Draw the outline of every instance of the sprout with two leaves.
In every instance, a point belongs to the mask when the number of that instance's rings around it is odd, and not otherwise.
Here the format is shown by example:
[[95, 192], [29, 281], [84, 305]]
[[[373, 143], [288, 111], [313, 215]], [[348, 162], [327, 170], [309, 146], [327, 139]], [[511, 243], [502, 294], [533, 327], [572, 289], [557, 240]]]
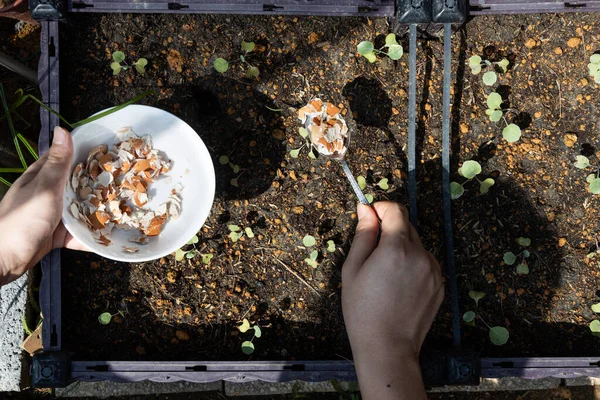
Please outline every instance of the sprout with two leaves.
[[215, 254], [210, 253], [204, 254], [200, 253], [196, 248], [195, 244], [197, 244], [199, 240], [197, 235], [194, 235], [185, 245], [192, 245], [193, 249], [185, 251], [181, 248], [175, 252], [175, 257], [176, 261], [183, 261], [184, 258], [188, 259], [192, 259], [199, 255], [202, 257], [202, 264], [208, 265], [211, 261]]
[[253, 230], [249, 227], [247, 227], [242, 230], [238, 225], [230, 224], [228, 228], [230, 232], [229, 237], [233, 243], [237, 242], [238, 240], [244, 236], [244, 234], [250, 239], [255, 237]]
[[[467, 325], [475, 327], [475, 318], [479, 318], [484, 325], [488, 328], [488, 333], [491, 343], [495, 345], [500, 346], [506, 344], [509, 338], [509, 331], [505, 327], [499, 326], [490, 327], [483, 319], [480, 314], [474, 311], [468, 311], [463, 314], [462, 319]], [[480, 292], [471, 290], [468, 295], [475, 301], [476, 305], [476, 310], [478, 307], [478, 302], [486, 295], [484, 292]]]
[[494, 70], [494, 66], [498, 66], [501, 71], [506, 74], [509, 63], [509, 61], [505, 58], [498, 62], [491, 62], [488, 60], [483, 60], [479, 55], [475, 55], [470, 57], [468, 61], [471, 69], [472, 74], [477, 75], [482, 71], [482, 67], [485, 67], [487, 70], [483, 75], [482, 79], [484, 84], [488, 86], [494, 85], [497, 81], [497, 75]]
[[[369, 41], [363, 41], [358, 44], [357, 48], [357, 52], [366, 58], [371, 63], [377, 62], [377, 54], [383, 54], [387, 55], [390, 59], [394, 60], [398, 60], [402, 57], [403, 53], [403, 49], [401, 45], [397, 42], [395, 33], [391, 33], [386, 36], [385, 40], [385, 44], [381, 49], [376, 49], [373, 43]], [[384, 51], [385, 48], [388, 51]]]
[[147, 66], [148, 62], [146, 58], [140, 58], [135, 62], [131, 65], [125, 64], [125, 54], [121, 51], [114, 51], [112, 55], [113, 61], [110, 66], [113, 71], [113, 75], [118, 75], [122, 71], [126, 71], [132, 68], [135, 68], [137, 72], [143, 75], [145, 72], [145, 67]]
[[[516, 273], [519, 275], [525, 275], [529, 274], [529, 266], [527, 260], [531, 255], [530, 250], [524, 249], [523, 251], [516, 255], [512, 252], [505, 252], [503, 256], [503, 260], [505, 264], [511, 266], [520, 260], [517, 264], [516, 269]], [[522, 247], [529, 247], [531, 244], [531, 239], [524, 237], [520, 237], [515, 240], [517, 244]]]
[[593, 54], [590, 58], [590, 62], [588, 65], [589, 75], [593, 77], [595, 82], [600, 85], [600, 54]]
[[[242, 54], [240, 54], [239, 60], [243, 65], [247, 66], [246, 75], [244, 75], [248, 78], [258, 77], [260, 73], [259, 69], [255, 66], [251, 65], [247, 60], [255, 48], [255, 43], [242, 41], [241, 46]], [[225, 73], [229, 68], [230, 62], [222, 58], [218, 58], [213, 61], [213, 66], [216, 71], [220, 73]]]
[[253, 337], [248, 341], [244, 341], [241, 346], [242, 352], [247, 355], [249, 355], [253, 353], [255, 349], [253, 342], [254, 338], [261, 338], [262, 334], [261, 328], [257, 325], [251, 325], [247, 319], [243, 319], [242, 325], [238, 326], [237, 328], [241, 333], [245, 333], [252, 328], [253, 332]]
[[[238, 174], [240, 171], [240, 166], [232, 163], [227, 155], [223, 155], [219, 157], [219, 163], [222, 165], [229, 165], [229, 166], [232, 170], [234, 174]], [[239, 187], [238, 181], [239, 177], [243, 174], [243, 171], [241, 175], [240, 173], [237, 177], [230, 179], [230, 184], [235, 187]]]
[[[318, 264], [317, 260], [320, 253], [315, 248], [304, 261], [313, 268], [317, 268]], [[316, 239], [310, 235], [306, 235], [303, 239], [303, 244], [305, 248], [310, 248], [316, 245]], [[336, 245], [333, 240], [329, 240], [325, 243], [327, 244], [326, 249], [327, 252], [332, 253], [336, 251]]]
[[586, 179], [589, 185], [589, 189], [592, 194], [600, 194], [600, 167], [596, 166], [592, 166], [589, 159], [582, 155], [576, 156], [576, 161], [574, 165], [576, 168], [581, 169], [593, 168], [596, 171], [593, 173], [588, 175]]
[[305, 140], [305, 144], [304, 144], [299, 148], [290, 150], [290, 156], [293, 158], [298, 158], [299, 155], [302, 149], [305, 147], [309, 149], [308, 154], [309, 158], [316, 159], [316, 155], [313, 151], [313, 147], [311, 143], [309, 138], [309, 134], [308, 130], [303, 127], [299, 127], [299, 133], [301, 137]]
[[502, 132], [502, 137], [510, 143], [515, 142], [519, 140], [521, 136], [521, 130], [518, 125], [513, 123], [509, 124], [504, 117], [504, 111], [512, 111], [510, 110], [501, 110], [502, 99], [501, 95], [496, 92], [493, 92], [488, 95], [487, 100], [487, 105], [486, 114], [492, 122], [499, 122], [503, 118], [506, 125]]
[[451, 198], [454, 200], [459, 198], [465, 193], [464, 184], [474, 179], [476, 179], [479, 184], [479, 190], [480, 194], [485, 194], [489, 192], [489, 190], [495, 183], [494, 179], [488, 178], [482, 181], [477, 178], [477, 175], [481, 173], [482, 171], [481, 165], [476, 161], [472, 160], [466, 160], [458, 170], [459, 175], [467, 179], [467, 181], [462, 184], [454, 181], [450, 183], [450, 188]]

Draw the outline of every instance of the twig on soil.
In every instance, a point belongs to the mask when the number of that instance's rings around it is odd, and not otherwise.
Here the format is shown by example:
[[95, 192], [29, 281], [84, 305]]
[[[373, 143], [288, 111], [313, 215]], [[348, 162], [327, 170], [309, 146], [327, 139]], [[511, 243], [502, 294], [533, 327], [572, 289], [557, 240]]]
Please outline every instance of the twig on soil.
[[312, 286], [305, 280], [299, 275], [284, 263], [280, 260], [278, 258], [274, 257], [275, 260], [285, 267], [287, 271], [294, 275], [297, 278], [305, 285], [309, 288], [315, 293], [319, 296], [321, 296], [321, 294]]

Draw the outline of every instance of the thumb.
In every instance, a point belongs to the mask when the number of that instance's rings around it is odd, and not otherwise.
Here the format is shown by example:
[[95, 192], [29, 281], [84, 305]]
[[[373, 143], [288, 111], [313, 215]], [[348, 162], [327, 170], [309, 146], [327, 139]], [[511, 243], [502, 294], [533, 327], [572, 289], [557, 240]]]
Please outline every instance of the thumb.
[[63, 187], [68, 177], [73, 157], [73, 143], [69, 132], [58, 126], [55, 126], [52, 144], [47, 154], [47, 159], [39, 174], [43, 179], [44, 182], [53, 187]]
[[344, 264], [343, 269], [346, 274], [355, 274], [361, 267], [377, 246], [377, 238], [379, 231], [379, 221], [373, 208], [364, 204], [358, 204], [357, 213], [359, 220], [349, 254]]

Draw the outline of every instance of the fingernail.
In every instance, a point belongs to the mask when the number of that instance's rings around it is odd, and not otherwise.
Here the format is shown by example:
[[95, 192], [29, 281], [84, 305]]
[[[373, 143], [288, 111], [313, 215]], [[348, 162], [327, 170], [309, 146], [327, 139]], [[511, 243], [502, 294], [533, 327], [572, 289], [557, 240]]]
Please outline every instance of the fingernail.
[[61, 145], [65, 142], [67, 133], [64, 129], [58, 126], [54, 127], [54, 132], [52, 144]]
[[357, 207], [357, 214], [359, 219], [361, 219], [366, 216], [367, 212], [367, 206], [361, 203], [359, 203]]

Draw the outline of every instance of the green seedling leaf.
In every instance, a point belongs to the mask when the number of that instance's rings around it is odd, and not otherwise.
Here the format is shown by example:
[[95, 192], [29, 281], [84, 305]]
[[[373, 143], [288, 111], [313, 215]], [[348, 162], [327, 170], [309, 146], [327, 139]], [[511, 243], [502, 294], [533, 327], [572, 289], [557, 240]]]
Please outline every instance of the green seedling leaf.
[[486, 112], [487, 116], [488, 115], [491, 122], [497, 122], [501, 119], [503, 114], [501, 110], [497, 110], [487, 109]]
[[145, 69], [146, 65], [147, 67], [148, 62], [146, 58], [140, 58], [138, 61], [133, 64], [134, 65], [137, 72], [141, 74], [143, 74], [146, 72]]
[[299, 156], [300, 150], [301, 149], [294, 149], [290, 151], [290, 156], [293, 158], [297, 158]]
[[596, 303], [591, 306], [592, 311], [596, 313], [600, 313], [600, 303]]
[[503, 260], [506, 265], [513, 265], [516, 261], [517, 257], [516, 256], [513, 252], [505, 252], [503, 256]]
[[393, 33], [391, 33], [386, 36], [385, 41], [386, 46], [397, 45], [398, 45], [398, 43], [396, 39], [396, 35]]
[[469, 290], [469, 297], [473, 299], [475, 301], [476, 305], [477, 307], [478, 305], [479, 300], [480, 300], [486, 296], [486, 293], [482, 292], [475, 291], [471, 290], [470, 292]]
[[504, 58], [499, 62], [497, 64], [502, 70], [505, 74], [507, 72], [507, 68], [509, 64], [509, 61], [505, 58]]
[[220, 73], [223, 73], [227, 71], [229, 67], [229, 62], [222, 58], [218, 58], [214, 61], [213, 65], [216, 71]]
[[327, 240], [327, 251], [331, 253], [335, 252], [336, 248], [335, 242], [333, 240], [329, 240], [328, 242]]
[[463, 314], [463, 320], [468, 323], [473, 321], [475, 319], [476, 313], [472, 311], [468, 311]]
[[246, 341], [242, 343], [241, 347], [244, 354], [249, 355], [253, 353], [255, 348], [253, 343], [250, 341]]
[[313, 159], [316, 159], [316, 155], [314, 153], [312, 147], [308, 154], [309, 157]]
[[456, 182], [451, 182], [450, 185], [450, 189], [451, 199], [454, 200], [460, 198], [464, 193], [464, 188], [460, 183]]
[[600, 69], [600, 64], [590, 63], [589, 62], [588, 67], [589, 75], [594, 76], [595, 76]]
[[480, 183], [480, 190], [479, 188], [480, 194], [486, 194], [490, 191], [489, 190], [495, 183], [494, 179], [490, 178], [488, 178], [481, 182]]
[[372, 204], [374, 200], [374, 198], [372, 194], [365, 194], [365, 198], [366, 198], [369, 204]]
[[388, 178], [384, 178], [380, 180], [377, 185], [382, 189], [384, 190], [388, 190], [389, 188], [388, 182]]
[[502, 99], [501, 95], [495, 92], [493, 92], [488, 95], [487, 99], [487, 103], [488, 107], [489, 108], [494, 110], [500, 108], [500, 107], [502, 103]]
[[229, 159], [228, 156], [224, 155], [223, 155], [219, 157], [219, 162], [221, 165], [225, 165], [229, 163]]
[[588, 158], [582, 155], [577, 155], [576, 157], [576, 161], [574, 165], [575, 167], [580, 169], [584, 169], [590, 166], [590, 163]]
[[524, 237], [520, 237], [516, 239], [516, 241], [518, 245], [523, 247], [527, 247], [531, 245], [531, 239], [529, 238]]
[[488, 71], [483, 75], [482, 79], [484, 84], [488, 86], [491, 86], [495, 84], [497, 80], [497, 76], [495, 72], [493, 71]]
[[232, 242], [234, 243], [238, 241], [243, 235], [243, 232], [230, 232], [229, 236]]
[[473, 75], [477, 75], [481, 72], [482, 68], [481, 65], [477, 65], [475, 66], [470, 66], [471, 70], [471, 72]]
[[530, 257], [531, 253], [528, 250], [524, 250], [522, 253], [522, 255], [526, 258]]
[[199, 239], [198, 239], [197, 235], [195, 235], [186, 243], [189, 245], [198, 243]]
[[368, 53], [363, 55], [370, 63], [375, 63], [377, 60], [376, 54], [373, 52]]
[[318, 264], [317, 261], [313, 260], [309, 259], [311, 258], [306, 258], [304, 261], [309, 265], [314, 268], [317, 268]]
[[260, 73], [259, 69], [256, 67], [252, 66], [248, 68], [248, 69], [246, 72], [246, 77], [249, 78], [258, 77]]
[[245, 230], [245, 232], [248, 238], [254, 238], [255, 236], [253, 231], [250, 227], [246, 227]]
[[228, 229], [232, 232], [238, 232], [242, 229], [237, 225], [231, 224], [232, 225], [228, 225]]
[[307, 130], [305, 128], [301, 127], [300, 129], [299, 127], [299, 133], [301, 137], [306, 138], [307, 138], [309, 134]]
[[230, 184], [235, 187], [239, 187], [238, 181], [237, 178], [234, 178], [230, 180]]
[[373, 53], [374, 47], [373, 43], [369, 41], [363, 41], [358, 44], [357, 48], [357, 52], [362, 55], [366, 57], [367, 55], [368, 54]]
[[98, 320], [100, 324], [106, 325], [110, 323], [112, 318], [112, 315], [108, 312], [104, 312], [98, 316]]
[[186, 252], [185, 258], [190, 259], [194, 258], [197, 254], [198, 253], [194, 250], [193, 250]]
[[591, 181], [589, 185], [590, 191], [594, 194], [600, 194], [600, 178], [595, 178], [595, 179]]
[[596, 64], [600, 64], [600, 54], [594, 54], [590, 56], [590, 63]]
[[209, 254], [202, 254], [202, 263], [206, 265], [208, 265], [214, 256], [212, 253], [207, 253]]
[[596, 180], [596, 175], [594, 174], [589, 174], [586, 178], [586, 182], [591, 183], [595, 178]]
[[361, 190], [365, 190], [365, 189], [367, 185], [366, 180], [364, 176], [358, 176], [357, 178], [357, 182]]
[[482, 61], [482, 59], [480, 56], [476, 55], [472, 56], [468, 59], [469, 65], [471, 68], [480, 66]]
[[242, 325], [238, 326], [237, 328], [241, 333], [245, 333], [252, 327], [247, 319], [243, 319]]
[[243, 64], [245, 61], [245, 56], [244, 55], [240, 55], [240, 60]]
[[115, 51], [114, 53], [113, 51], [112, 57], [115, 63], [122, 63], [125, 59], [125, 55], [123, 52], [119, 51]]
[[524, 275], [530, 274], [529, 273], [529, 269], [527, 264], [525, 263], [521, 263], [517, 265], [516, 270], [517, 274]]
[[122, 68], [120, 64], [116, 62], [112, 62], [114, 63], [111, 63], [111, 68], [113, 71], [113, 75], [117, 75], [121, 72]]
[[182, 261], [186, 253], [186, 252], [180, 249], [178, 249], [177, 251], [176, 249], [175, 257], [176, 261]]
[[310, 235], [306, 235], [303, 239], [303, 243], [305, 247], [311, 247], [315, 245], [316, 243], [316, 241], [314, 237]]
[[505, 328], [501, 326], [495, 326], [490, 328], [489, 332], [489, 336], [491, 341], [494, 345], [500, 346], [506, 344], [509, 338], [509, 331]]
[[244, 51], [246, 53], [252, 52], [253, 51], [255, 47], [255, 43], [253, 42], [248, 42], [242, 41], [241, 45], [242, 51]]
[[503, 129], [502, 134], [503, 138], [509, 142], [510, 144], [519, 140], [521, 136], [521, 130], [518, 125], [512, 123]]
[[254, 331], [254, 335], [256, 338], [260, 338], [262, 336], [262, 332], [260, 327], [256, 325], [254, 326], [253, 327]]
[[318, 253], [319, 254], [317, 250], [315, 250], [310, 253], [309, 258], [310, 259], [314, 261], [316, 261], [318, 257]]
[[236, 174], [240, 171], [240, 169], [239, 165], [235, 165], [231, 163], [230, 164], [231, 169], [232, 167], [232, 171]]
[[461, 168], [461, 175], [468, 179], [472, 179], [477, 175], [481, 173], [482, 169], [480, 164], [476, 161], [472, 160], [469, 160], [464, 162]]
[[598, 320], [592, 320], [589, 326], [591, 331], [596, 334], [600, 333], [600, 321]]
[[401, 45], [395, 44], [388, 46], [388, 50], [387, 54], [390, 59], [394, 60], [398, 60], [402, 57], [403, 53], [403, 49]]

